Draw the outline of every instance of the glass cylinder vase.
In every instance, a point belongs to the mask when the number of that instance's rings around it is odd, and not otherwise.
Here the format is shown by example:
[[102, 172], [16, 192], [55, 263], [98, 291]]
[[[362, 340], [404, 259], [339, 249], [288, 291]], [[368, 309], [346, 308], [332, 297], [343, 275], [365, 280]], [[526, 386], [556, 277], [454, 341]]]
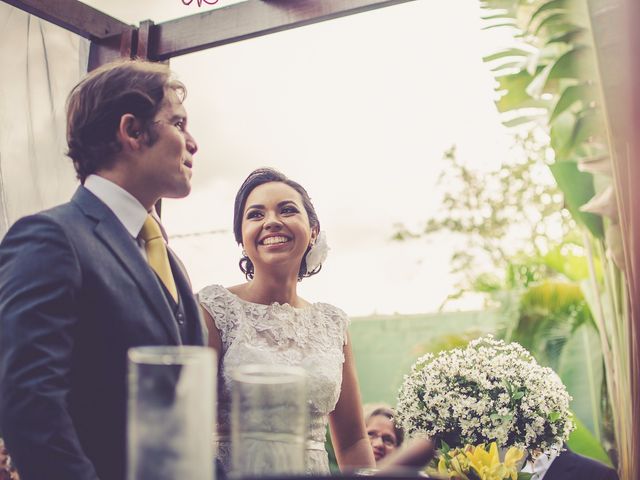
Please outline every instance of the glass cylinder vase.
[[127, 480], [176, 480], [191, 479], [214, 480], [214, 444], [215, 428], [214, 415], [216, 403], [216, 351], [206, 347], [188, 346], [135, 347], [129, 350], [129, 358], [127, 440]]
[[307, 377], [304, 369], [299, 367], [276, 365], [260, 365], [255, 364], [238, 367], [232, 374], [232, 404], [231, 427], [232, 473], [233, 477], [292, 475], [305, 473], [305, 458], [308, 429]]

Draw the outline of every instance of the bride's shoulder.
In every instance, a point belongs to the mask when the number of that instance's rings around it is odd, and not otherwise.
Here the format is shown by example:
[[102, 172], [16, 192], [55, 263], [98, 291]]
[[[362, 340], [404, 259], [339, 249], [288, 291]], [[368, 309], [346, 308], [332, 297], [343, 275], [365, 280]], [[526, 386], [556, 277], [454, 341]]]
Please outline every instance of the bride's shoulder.
[[319, 302], [314, 304], [316, 308], [326, 315], [333, 318], [340, 319], [348, 323], [349, 318], [346, 312], [340, 308], [334, 305], [327, 303]]
[[342, 345], [347, 345], [348, 331], [350, 323], [349, 317], [344, 310], [334, 305], [326, 303], [315, 303], [313, 306], [321, 312], [330, 337], [335, 339]]
[[226, 292], [238, 297], [241, 298], [247, 284], [245, 283], [241, 283], [243, 284], [239, 284], [227, 287], [220, 287], [227, 291]]
[[209, 304], [214, 303], [218, 303], [228, 298], [231, 292], [225, 287], [221, 285], [217, 284], [214, 284], [203, 287], [197, 294], [197, 297], [200, 303]]
[[212, 284], [201, 289], [197, 294], [198, 303], [208, 312], [221, 336], [222, 343], [226, 348], [235, 337], [235, 332], [237, 328], [239, 315], [237, 313], [238, 308], [236, 297], [226, 288], [218, 284]]
[[211, 285], [208, 285], [200, 290], [197, 294], [199, 299], [208, 298], [215, 298], [220, 297], [224, 295], [228, 295], [228, 290], [221, 285], [215, 283]]

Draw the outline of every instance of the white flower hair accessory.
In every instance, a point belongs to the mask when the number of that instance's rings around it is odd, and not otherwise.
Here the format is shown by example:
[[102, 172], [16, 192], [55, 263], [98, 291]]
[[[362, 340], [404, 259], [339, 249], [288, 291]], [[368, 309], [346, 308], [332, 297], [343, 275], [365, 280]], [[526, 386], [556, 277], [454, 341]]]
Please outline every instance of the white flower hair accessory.
[[306, 256], [306, 260], [307, 272], [312, 272], [322, 264], [326, 260], [329, 248], [326, 238], [327, 237], [326, 232], [320, 230], [315, 242], [307, 253]]

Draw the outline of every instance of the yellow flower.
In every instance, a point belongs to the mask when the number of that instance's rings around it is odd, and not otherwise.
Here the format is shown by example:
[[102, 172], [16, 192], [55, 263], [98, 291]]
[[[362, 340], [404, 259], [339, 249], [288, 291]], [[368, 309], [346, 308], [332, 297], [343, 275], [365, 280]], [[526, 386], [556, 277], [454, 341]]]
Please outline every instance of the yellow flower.
[[468, 476], [464, 473], [468, 470], [468, 462], [466, 462], [466, 457], [461, 453], [456, 454], [457, 449], [451, 451], [454, 455], [449, 458], [449, 465], [444, 454], [439, 459], [437, 472], [438, 474], [450, 479], [469, 480]]
[[438, 472], [442, 474], [446, 474], [450, 471], [448, 469], [446, 460], [444, 455], [442, 455], [439, 460], [438, 465]]
[[468, 467], [468, 462], [466, 461], [466, 457], [462, 454], [458, 454], [451, 459], [451, 463], [452, 473], [455, 475], [451, 478], [459, 478], [465, 480], [469, 480], [465, 472], [468, 472], [469, 468]]
[[510, 447], [507, 451], [505, 455], [504, 461], [504, 465], [507, 470], [507, 475], [513, 480], [517, 480], [517, 476], [518, 462], [522, 459], [524, 455], [524, 451], [515, 447]]
[[473, 478], [478, 477], [482, 480], [517, 480], [518, 463], [524, 455], [524, 451], [513, 447], [508, 449], [502, 462], [496, 442], [492, 442], [488, 447], [484, 444], [474, 446], [468, 445], [463, 448], [453, 449], [440, 456], [437, 467], [437, 473], [449, 479], [469, 480], [469, 474], [474, 473]]
[[471, 466], [482, 480], [502, 480], [508, 476], [507, 468], [500, 461], [499, 451], [496, 443], [492, 442], [489, 446], [488, 452], [483, 443], [466, 452], [467, 457]]

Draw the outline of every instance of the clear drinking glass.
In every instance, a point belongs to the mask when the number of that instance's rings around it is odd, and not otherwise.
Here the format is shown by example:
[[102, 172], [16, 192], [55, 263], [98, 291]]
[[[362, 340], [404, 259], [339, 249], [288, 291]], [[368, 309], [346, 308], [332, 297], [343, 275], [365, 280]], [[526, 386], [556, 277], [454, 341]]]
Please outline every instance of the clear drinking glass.
[[216, 351], [206, 347], [189, 346], [163, 347], [152, 346], [129, 349], [128, 445], [127, 480], [214, 480], [214, 448], [216, 392]]
[[308, 424], [307, 379], [304, 368], [288, 366], [251, 364], [239, 367], [232, 372], [232, 406], [231, 427], [232, 473], [233, 477], [252, 476], [267, 476], [300, 474], [305, 472], [305, 455]]

